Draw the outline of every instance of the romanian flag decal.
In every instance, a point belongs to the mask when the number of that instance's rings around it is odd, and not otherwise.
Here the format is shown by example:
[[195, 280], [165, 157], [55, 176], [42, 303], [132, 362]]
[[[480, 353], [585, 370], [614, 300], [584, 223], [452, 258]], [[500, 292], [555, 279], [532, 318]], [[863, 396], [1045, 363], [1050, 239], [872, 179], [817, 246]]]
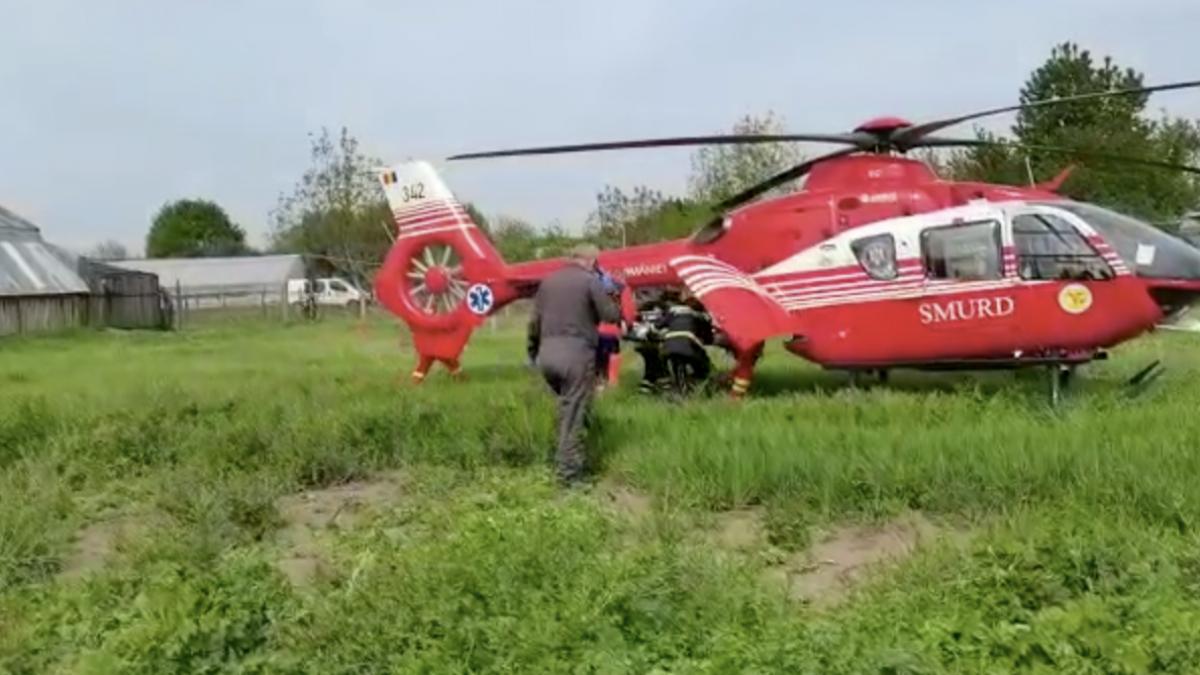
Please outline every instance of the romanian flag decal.
[[382, 182], [386, 185], [393, 184], [397, 182], [397, 175], [395, 171], [388, 171], [383, 174], [382, 178]]

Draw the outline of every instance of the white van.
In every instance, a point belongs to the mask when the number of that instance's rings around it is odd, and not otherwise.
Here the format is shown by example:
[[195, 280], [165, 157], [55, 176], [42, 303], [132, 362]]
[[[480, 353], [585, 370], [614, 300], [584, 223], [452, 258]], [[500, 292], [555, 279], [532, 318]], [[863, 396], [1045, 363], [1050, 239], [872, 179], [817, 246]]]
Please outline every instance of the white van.
[[303, 302], [307, 294], [312, 293], [316, 304], [321, 305], [349, 306], [357, 304], [361, 300], [370, 300], [370, 295], [347, 280], [336, 277], [313, 279], [289, 279], [287, 285], [289, 304], [296, 305]]

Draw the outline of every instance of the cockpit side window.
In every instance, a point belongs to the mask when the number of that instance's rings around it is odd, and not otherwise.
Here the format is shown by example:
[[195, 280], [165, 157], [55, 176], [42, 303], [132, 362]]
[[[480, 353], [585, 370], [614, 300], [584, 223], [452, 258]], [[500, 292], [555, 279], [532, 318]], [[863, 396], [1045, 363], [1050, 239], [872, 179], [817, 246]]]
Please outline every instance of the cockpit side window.
[[1080, 218], [1100, 234], [1114, 248], [1126, 267], [1140, 275], [1156, 278], [1200, 279], [1200, 251], [1191, 245], [1151, 225], [1120, 213], [1091, 204], [1063, 200], [1045, 203], [1045, 206], [1066, 211]]
[[926, 274], [929, 279], [979, 280], [1001, 278], [999, 222], [986, 221], [930, 228], [921, 233], [921, 244]]
[[1072, 224], [1062, 217], [1047, 213], [1029, 213], [1015, 216], [1012, 221], [1014, 243], [1016, 248], [1018, 273], [1022, 279], [1033, 280], [1101, 280], [1113, 278], [1114, 274], [1110, 266]]
[[896, 260], [896, 250], [894, 238], [891, 234], [886, 233], [853, 240], [850, 244], [851, 248], [859, 263], [867, 274], [872, 278], [878, 280], [888, 280], [895, 279], [898, 275]]

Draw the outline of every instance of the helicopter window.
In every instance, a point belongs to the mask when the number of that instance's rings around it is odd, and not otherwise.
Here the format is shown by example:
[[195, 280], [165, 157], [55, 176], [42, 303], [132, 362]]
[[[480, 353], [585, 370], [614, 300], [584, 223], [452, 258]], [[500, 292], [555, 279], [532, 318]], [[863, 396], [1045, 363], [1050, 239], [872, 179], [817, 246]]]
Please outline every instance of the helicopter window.
[[1014, 242], [1016, 247], [1018, 272], [1022, 279], [1037, 280], [1072, 279], [1109, 279], [1113, 277], [1113, 272], [1107, 263], [1076, 229], [1071, 223], [1057, 215], [1039, 213], [1017, 215], [1012, 219]]
[[1082, 219], [1099, 233], [1115, 249], [1126, 265], [1140, 273], [1159, 278], [1174, 278], [1191, 279], [1200, 278], [1200, 258], [1193, 247], [1152, 225], [1114, 211], [1091, 204], [1063, 200], [1048, 203], [1044, 205], [1070, 212]]
[[925, 268], [927, 277], [933, 279], [975, 280], [1001, 278], [999, 224], [993, 221], [929, 228], [920, 234]]
[[897, 277], [896, 253], [894, 237], [890, 234], [881, 234], [855, 240], [850, 244], [851, 248], [862, 267], [871, 278], [879, 280], [891, 280]]

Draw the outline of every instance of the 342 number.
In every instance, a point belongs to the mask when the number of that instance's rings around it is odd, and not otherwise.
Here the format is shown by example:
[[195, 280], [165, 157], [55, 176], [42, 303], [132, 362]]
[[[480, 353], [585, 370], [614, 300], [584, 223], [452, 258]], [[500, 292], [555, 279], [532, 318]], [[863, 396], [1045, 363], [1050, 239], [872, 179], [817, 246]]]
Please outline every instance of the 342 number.
[[408, 202], [414, 200], [423, 199], [425, 195], [425, 188], [423, 183], [418, 182], [412, 184], [401, 186], [402, 193], [401, 197], [403, 202]]

